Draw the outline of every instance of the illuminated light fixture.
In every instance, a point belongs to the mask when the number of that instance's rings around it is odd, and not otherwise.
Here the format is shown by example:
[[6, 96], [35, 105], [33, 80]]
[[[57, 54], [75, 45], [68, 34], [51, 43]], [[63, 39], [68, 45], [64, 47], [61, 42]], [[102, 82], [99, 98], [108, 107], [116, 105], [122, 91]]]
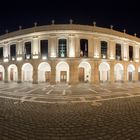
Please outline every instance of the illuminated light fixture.
[[5, 60], [4, 58], [4, 62], [8, 62], [9, 61], [7, 57]]
[[107, 58], [105, 57], [107, 56], [103, 54], [103, 59]]
[[94, 57], [95, 58], [99, 58], [99, 55], [96, 51]]
[[12, 57], [12, 61], [15, 61], [15, 59], [16, 58]]
[[139, 62], [138, 58], [137, 60], [136, 58], [135, 62]]
[[124, 57], [124, 61], [128, 61], [128, 58]]
[[110, 56], [110, 59], [113, 59], [111, 60], [116, 59], [112, 56]]
[[74, 51], [75, 50], [71, 49], [69, 55], [71, 57], [75, 57]]
[[51, 56], [49, 57], [56, 57], [56, 54], [55, 53], [51, 53]]
[[45, 60], [48, 58], [46, 56], [42, 56], [42, 59]]
[[30, 59], [30, 55], [26, 55], [26, 58], [29, 59]]
[[17, 61], [21, 61], [22, 59], [22, 57], [17, 57]]
[[39, 57], [40, 56], [37, 55], [33, 56], [33, 59], [38, 59]]

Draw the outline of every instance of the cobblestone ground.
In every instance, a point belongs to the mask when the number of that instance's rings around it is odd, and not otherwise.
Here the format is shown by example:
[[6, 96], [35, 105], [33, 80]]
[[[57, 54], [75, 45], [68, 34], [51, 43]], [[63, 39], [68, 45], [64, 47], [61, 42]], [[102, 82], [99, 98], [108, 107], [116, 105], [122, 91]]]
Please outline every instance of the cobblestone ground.
[[71, 104], [73, 103], [59, 104], [42, 104], [38, 103], [26, 102], [21, 103], [21, 102], [15, 104], [15, 100], [5, 99], [0, 99], [0, 140], [76, 140], [135, 140], [140, 140], [140, 97], [134, 97], [132, 98], [128, 98], [103, 101], [97, 106], [90, 103], [79, 103]]

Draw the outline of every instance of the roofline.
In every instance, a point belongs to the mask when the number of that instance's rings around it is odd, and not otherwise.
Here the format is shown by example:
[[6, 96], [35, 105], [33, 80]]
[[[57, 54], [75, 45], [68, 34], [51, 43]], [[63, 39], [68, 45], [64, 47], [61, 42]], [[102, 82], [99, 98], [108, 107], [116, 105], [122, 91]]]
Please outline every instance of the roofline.
[[75, 30], [80, 31], [95, 32], [105, 34], [111, 35], [124, 38], [132, 40], [140, 43], [140, 38], [139, 38], [135, 36], [133, 36], [123, 32], [117, 31], [113, 29], [111, 29], [100, 27], [88, 25], [71, 24], [54, 24], [50, 25], [46, 25], [33, 27], [31, 28], [23, 29], [16, 31], [8, 33], [5, 34], [0, 36], [0, 41], [4, 41], [3, 40], [18, 36], [24, 35], [37, 32], [50, 31], [68, 30]]

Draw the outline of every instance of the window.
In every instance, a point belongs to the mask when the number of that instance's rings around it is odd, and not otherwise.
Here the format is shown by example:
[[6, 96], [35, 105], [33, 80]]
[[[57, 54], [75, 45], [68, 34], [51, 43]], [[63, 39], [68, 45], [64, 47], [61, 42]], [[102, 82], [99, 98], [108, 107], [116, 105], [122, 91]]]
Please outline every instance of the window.
[[80, 57], [88, 57], [88, 40], [86, 39], [81, 39], [80, 42]]
[[40, 49], [42, 58], [44, 58], [48, 57], [48, 40], [41, 40], [40, 43]]
[[3, 47], [0, 47], [0, 59], [3, 59]]
[[133, 46], [129, 46], [129, 60], [133, 61]]
[[16, 54], [16, 44], [12, 44], [11, 46], [10, 44], [10, 52], [11, 60], [15, 60]]
[[24, 49], [25, 53], [25, 59], [31, 59], [31, 42], [27, 42], [23, 45], [25, 45]]
[[121, 44], [116, 44], [116, 60], [121, 60]]
[[107, 57], [107, 42], [103, 41], [101, 41], [101, 58], [106, 59]]
[[67, 57], [67, 40], [65, 39], [59, 39], [58, 44], [60, 45], [58, 47], [59, 57]]

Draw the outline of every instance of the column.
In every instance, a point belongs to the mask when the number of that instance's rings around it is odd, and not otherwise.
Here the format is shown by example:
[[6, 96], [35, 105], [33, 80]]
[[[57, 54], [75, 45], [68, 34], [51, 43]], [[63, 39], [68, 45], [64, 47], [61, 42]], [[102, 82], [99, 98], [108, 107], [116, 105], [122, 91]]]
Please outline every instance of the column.
[[94, 58], [100, 58], [100, 48], [99, 39], [98, 38], [94, 38], [93, 42], [94, 50]]
[[78, 84], [79, 81], [78, 76], [78, 66], [79, 64], [77, 60], [73, 60], [75, 61], [71, 60], [70, 65], [70, 84]]
[[56, 36], [52, 37], [49, 38], [48, 47], [49, 45], [48, 50], [48, 56], [51, 57], [57, 57], [57, 51], [58, 53], [57, 49], [58, 43]]
[[116, 58], [115, 53], [115, 44], [116, 44], [114, 40], [112, 40], [109, 42], [109, 46], [108, 50], [109, 48], [108, 53], [109, 54], [108, 57], [110, 59], [115, 59]]
[[68, 57], [75, 57], [75, 37], [71, 35], [69, 37], [68, 44], [69, 42], [67, 53], [68, 51], [67, 55], [68, 53]]
[[122, 58], [124, 61], [128, 61], [129, 59], [129, 52], [128, 43], [124, 43], [122, 47]]
[[139, 62], [139, 47], [138, 46], [134, 46], [133, 48], [134, 52], [134, 60], [135, 62]]
[[115, 80], [114, 75], [114, 62], [111, 62], [110, 65], [110, 82], [114, 82], [114, 78]]
[[80, 41], [79, 37], [74, 38], [76, 39], [76, 43], [75, 52], [75, 57], [80, 57]]
[[134, 81], [138, 81], [138, 68], [139, 64], [137, 62], [135, 65], [135, 70], [134, 77]]
[[54, 59], [51, 63], [51, 78], [50, 83], [52, 84], [56, 84], [56, 65]]
[[38, 69], [34, 67], [33, 72], [33, 84], [38, 84]]
[[5, 70], [5, 77], [4, 82], [7, 83], [8, 83], [8, 67], [6, 65]]
[[98, 61], [94, 61], [94, 83], [99, 83], [99, 66]]
[[94, 53], [94, 48], [93, 45], [94, 47], [93, 40], [92, 38], [89, 38], [88, 43], [88, 57], [92, 57], [93, 59]]
[[21, 80], [22, 72], [21, 66], [18, 66], [18, 79], [17, 83], [21, 83], [22, 79]]
[[94, 83], [94, 75], [95, 77], [94, 70], [94, 61], [92, 61], [91, 63], [90, 61], [91, 67], [91, 83]]
[[16, 50], [17, 53], [16, 55], [17, 59], [16, 57], [17, 61], [21, 61], [23, 58], [23, 42], [21, 40], [17, 42], [17, 48], [16, 46], [17, 52]]
[[123, 64], [124, 68], [123, 75], [123, 81], [125, 82], [129, 81], [127, 79], [127, 73], [128, 75], [127, 70], [127, 62], [124, 62], [124, 66]]
[[38, 59], [39, 57], [39, 41], [38, 37], [34, 37], [33, 39], [32, 48], [32, 54], [33, 54], [32, 58], [34, 59]]

